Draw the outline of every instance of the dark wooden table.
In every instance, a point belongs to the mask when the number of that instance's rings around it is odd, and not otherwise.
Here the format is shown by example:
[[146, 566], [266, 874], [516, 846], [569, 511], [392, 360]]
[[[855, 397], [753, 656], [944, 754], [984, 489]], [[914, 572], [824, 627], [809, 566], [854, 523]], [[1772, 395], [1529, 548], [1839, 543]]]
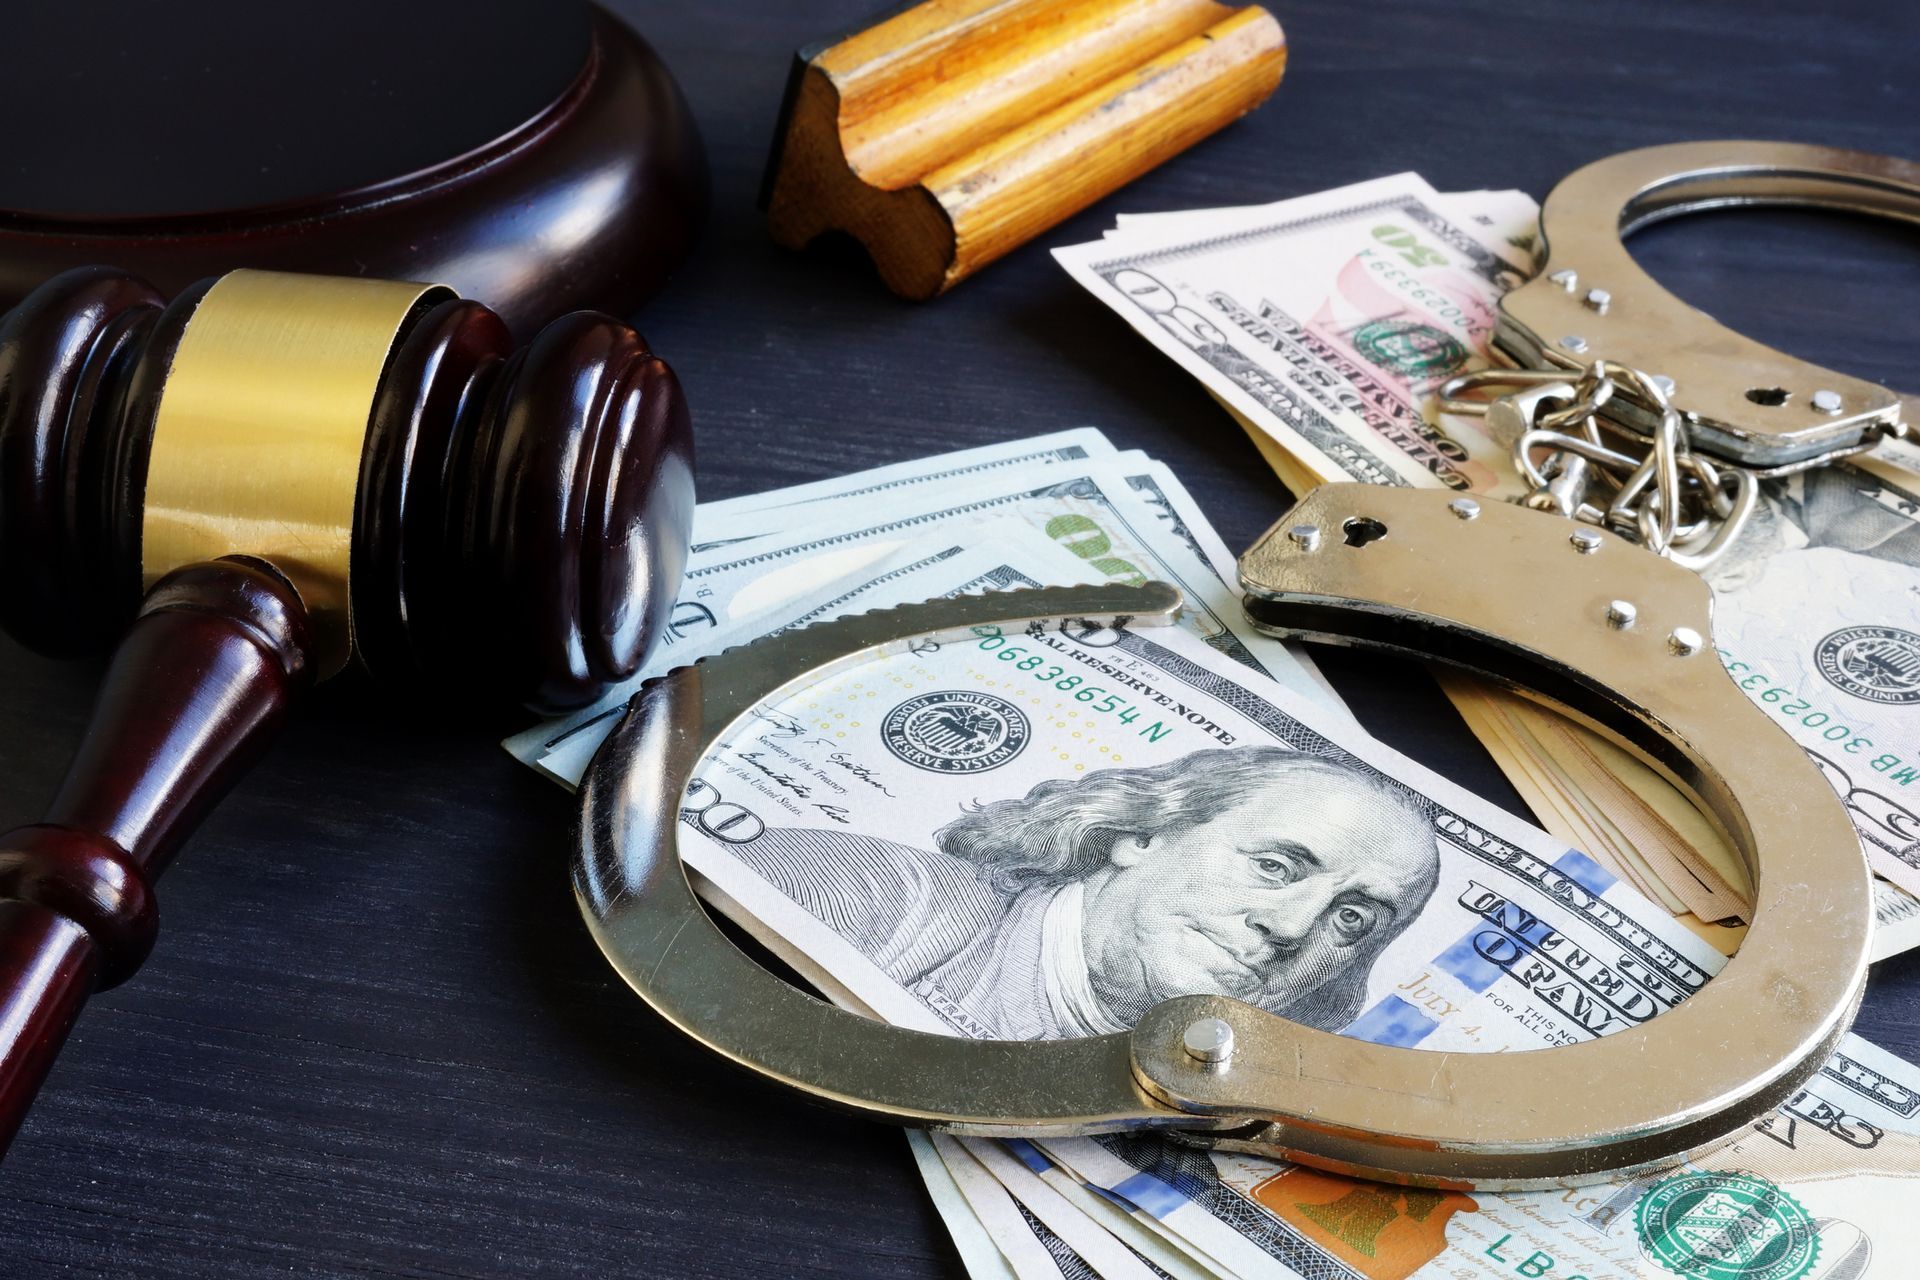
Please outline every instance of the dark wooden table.
[[[397, 705], [344, 680], [317, 696], [306, 718], [206, 826], [162, 885], [162, 942], [138, 980], [93, 1002], [0, 1175], [0, 1276], [107, 1277], [956, 1276], [960, 1269], [895, 1133], [805, 1107], [750, 1085], [668, 1033], [624, 991], [583, 934], [566, 883], [568, 798], [494, 745], [518, 718]], [[1293, 41], [1293, 68], [1266, 108], [928, 306], [896, 302], [845, 245], [792, 256], [770, 246], [752, 202], [790, 53], [808, 39], [861, 25], [866, 5], [738, 0], [727, 5], [615, 4], [658, 46], [690, 92], [716, 173], [714, 221], [694, 261], [640, 321], [688, 386], [700, 435], [702, 492], [715, 498], [988, 441], [1090, 423], [1171, 463], [1234, 547], [1247, 545], [1287, 502], [1250, 445], [1194, 383], [1067, 280], [1044, 250], [1096, 236], [1116, 210], [1252, 203], [1413, 168], [1444, 188], [1520, 186], [1540, 196], [1572, 166], [1625, 147], [1697, 137], [1779, 137], [1914, 155], [1916, 21], [1911, 5], [1610, 2], [1606, 5], [1299, 1], [1275, 6]], [[1909, 230], [1809, 215], [1735, 213], [1654, 228], [1635, 248], [1675, 290], [1763, 341], [1896, 385], [1912, 381], [1920, 258]], [[40, 660], [0, 640], [0, 826], [29, 821], [52, 790], [81, 728], [98, 670]], [[1418, 671], [1340, 656], [1327, 668], [1374, 731], [1506, 804], [1514, 797]], [[1920, 1057], [1920, 958], [1881, 965], [1859, 1022], [1862, 1034], [1907, 1057]]]

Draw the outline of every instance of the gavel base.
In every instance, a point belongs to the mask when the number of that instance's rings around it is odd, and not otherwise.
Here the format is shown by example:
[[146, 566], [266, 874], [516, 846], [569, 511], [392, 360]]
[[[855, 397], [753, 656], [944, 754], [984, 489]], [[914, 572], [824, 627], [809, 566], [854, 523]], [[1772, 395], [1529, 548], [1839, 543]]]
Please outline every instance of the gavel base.
[[[705, 216], [708, 189], [704, 153], [686, 103], [665, 65], [641, 38], [597, 7], [588, 6], [590, 32], [578, 73], [545, 105], [483, 145], [363, 186], [287, 199], [275, 196], [299, 188], [305, 164], [320, 164], [307, 139], [288, 137], [276, 153], [282, 184], [228, 191], [229, 199], [268, 201], [216, 207], [73, 211], [58, 206], [72, 195], [0, 183], [0, 312], [50, 277], [77, 266], [111, 262], [176, 295], [194, 281], [244, 267], [445, 283], [463, 296], [486, 299], [520, 341], [563, 312], [585, 308], [629, 315], [684, 259]], [[229, 138], [191, 135], [164, 138], [200, 159], [234, 145]], [[162, 118], [203, 104], [146, 101], [124, 106]], [[69, 142], [75, 158], [96, 149], [82, 122]], [[428, 19], [396, 11], [379, 19], [383, 27]], [[38, 114], [35, 128], [62, 128], [58, 111]], [[180, 77], [182, 95], [205, 91], [190, 77]], [[476, 68], [472, 94], [493, 93]], [[336, 69], [343, 86], [355, 82], [352, 66]]]

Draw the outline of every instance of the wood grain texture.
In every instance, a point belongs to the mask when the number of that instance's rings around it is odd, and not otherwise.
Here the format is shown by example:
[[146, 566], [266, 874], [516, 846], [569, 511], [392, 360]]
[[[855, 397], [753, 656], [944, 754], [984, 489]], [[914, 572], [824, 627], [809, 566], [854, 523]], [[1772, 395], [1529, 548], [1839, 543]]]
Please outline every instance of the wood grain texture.
[[[217, 1280], [263, 1277], [947, 1277], [961, 1274], [897, 1135], [753, 1088], [664, 1030], [613, 977], [579, 925], [566, 883], [567, 798], [494, 745], [518, 721], [475, 713], [443, 719], [336, 682], [213, 816], [166, 881], [163, 936], [137, 981], [94, 1000], [0, 1174], [0, 1270], [14, 1277]], [[654, 43], [688, 91], [715, 164], [715, 220], [687, 269], [638, 318], [651, 344], [670, 355], [696, 413], [703, 497], [719, 497], [1086, 422], [1167, 459], [1237, 550], [1274, 520], [1288, 500], [1243, 434], [1193, 382], [1059, 272], [1045, 250], [1097, 237], [1114, 212], [1258, 202], [1415, 167], [1444, 187], [1521, 186], [1539, 196], [1576, 164], [1624, 147], [1695, 137], [1770, 136], [1910, 152], [1920, 90], [1907, 64], [1920, 22], [1908, 5], [1631, 1], [1520, 16], [1508, 3], [1299, 0], [1277, 6], [1297, 56], [1275, 100], [926, 307], [894, 299], [856, 250], [828, 242], [796, 254], [771, 245], [753, 198], [793, 48], [870, 20], [870, 2], [693, 6], [629, 1], [615, 6]], [[1634, 242], [1644, 264], [1684, 297], [1764, 342], [1898, 386], [1915, 384], [1909, 299], [1920, 295], [1920, 257], [1910, 229], [1807, 214], [1723, 213], [1658, 226]], [[0, 828], [37, 817], [78, 737], [100, 670], [50, 661], [0, 641]], [[1421, 672], [1335, 652], [1324, 663], [1366, 723], [1398, 746], [1494, 798], [1517, 803]], [[1920, 1058], [1920, 955], [1877, 968], [1858, 1029], [1903, 1057]]]
[[1251, 110], [1271, 95], [1285, 65], [1285, 41], [1277, 21], [1259, 5], [1232, 7], [1209, 0], [927, 0], [819, 51], [797, 67], [771, 168], [767, 219], [777, 242], [798, 249], [830, 229], [850, 232], [865, 245], [888, 288], [906, 298], [929, 298]]

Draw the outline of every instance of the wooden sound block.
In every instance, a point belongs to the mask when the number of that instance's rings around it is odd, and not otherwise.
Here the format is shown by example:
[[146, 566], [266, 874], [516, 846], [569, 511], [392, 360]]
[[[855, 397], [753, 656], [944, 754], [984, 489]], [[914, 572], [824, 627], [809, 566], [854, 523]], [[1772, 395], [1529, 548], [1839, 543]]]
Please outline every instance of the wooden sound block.
[[929, 298], [1259, 105], [1275, 89], [1285, 66], [1285, 39], [1277, 22], [1263, 8], [1185, 0], [928, 0], [848, 37], [800, 50], [790, 79], [762, 199], [776, 241], [796, 249], [829, 229], [845, 230], [864, 243], [890, 290], [910, 299]]
[[685, 100], [664, 64], [638, 35], [598, 7], [575, 0], [339, 0], [322, 5], [261, 5], [252, 0], [196, 0], [190, 19], [172, 6], [118, 5], [109, 13], [59, 0], [17, 0], [0, 51], [0, 115], [17, 122], [0, 163], [0, 311], [61, 270], [113, 263], [174, 294], [197, 281], [243, 267], [439, 282], [493, 306], [521, 341], [559, 314], [583, 307], [630, 314], [685, 257], [706, 214], [705, 156]]

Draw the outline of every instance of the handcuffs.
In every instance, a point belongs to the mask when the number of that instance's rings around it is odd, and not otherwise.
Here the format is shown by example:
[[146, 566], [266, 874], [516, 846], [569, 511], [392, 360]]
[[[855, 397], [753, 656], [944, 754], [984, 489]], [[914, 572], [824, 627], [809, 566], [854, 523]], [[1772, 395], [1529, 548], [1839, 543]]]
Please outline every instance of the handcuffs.
[[[668, 1022], [755, 1074], [875, 1119], [973, 1134], [1023, 1138], [1157, 1129], [1202, 1146], [1280, 1157], [1375, 1180], [1464, 1188], [1527, 1189], [1629, 1176], [1711, 1150], [1785, 1101], [1827, 1060], [1850, 1025], [1864, 988], [1872, 919], [1870, 883], [1851, 822], [1814, 764], [1733, 685], [1711, 648], [1711, 589], [1687, 566], [1729, 523], [1754, 478], [1819, 465], [1902, 431], [1902, 397], [1747, 341], [1664, 292], [1627, 256], [1619, 235], [1652, 219], [1730, 203], [1817, 203], [1920, 221], [1920, 166], [1798, 144], [1692, 143], [1625, 153], [1578, 170], [1551, 193], [1541, 217], [1551, 254], [1539, 277], [1502, 300], [1497, 348], [1531, 371], [1489, 371], [1473, 380], [1519, 388], [1494, 406], [1540, 481], [1523, 504], [1484, 502], [1443, 491], [1332, 483], [1311, 491], [1240, 560], [1247, 614], [1264, 632], [1439, 658], [1528, 693], [1636, 750], [1717, 822], [1754, 874], [1752, 926], [1727, 968], [1683, 1005], [1635, 1028], [1578, 1045], [1511, 1054], [1460, 1054], [1376, 1045], [1299, 1025], [1223, 996], [1189, 995], [1155, 1005], [1130, 1032], [1061, 1041], [976, 1041], [896, 1028], [816, 1000], [759, 966], [722, 935], [695, 898], [675, 845], [682, 794], [705, 753], [751, 708], [838, 670], [987, 623], [1172, 624], [1183, 602], [1170, 586], [1053, 588], [928, 602], [777, 635], [648, 683], [594, 760], [583, 790], [574, 886], [590, 931], [621, 976]], [[1525, 593], [1484, 589], [1485, 565], [1530, 584]]]

